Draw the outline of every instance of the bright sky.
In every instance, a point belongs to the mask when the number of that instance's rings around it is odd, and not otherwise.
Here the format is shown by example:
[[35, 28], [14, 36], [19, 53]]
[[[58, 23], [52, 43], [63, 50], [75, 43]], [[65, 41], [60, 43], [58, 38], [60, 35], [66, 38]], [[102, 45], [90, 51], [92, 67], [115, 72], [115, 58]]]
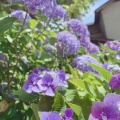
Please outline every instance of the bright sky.
[[85, 15], [85, 16], [82, 17], [82, 19], [83, 23], [88, 24], [93, 24], [95, 19], [95, 10], [101, 6], [108, 1], [110, 0], [95, 0], [97, 1], [93, 4], [88, 5], [90, 6], [90, 8]]

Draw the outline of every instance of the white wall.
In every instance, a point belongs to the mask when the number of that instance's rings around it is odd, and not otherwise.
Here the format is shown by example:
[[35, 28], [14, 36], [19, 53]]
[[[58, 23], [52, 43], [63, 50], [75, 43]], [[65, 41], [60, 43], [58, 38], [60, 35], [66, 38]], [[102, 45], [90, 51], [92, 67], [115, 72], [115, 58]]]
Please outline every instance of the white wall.
[[112, 2], [112, 3], [108, 5], [104, 8], [103, 9], [101, 12], [101, 18], [102, 16], [101, 23], [103, 22], [102, 26], [103, 24], [105, 25], [103, 29], [104, 34], [105, 34], [108, 39], [120, 39], [120, 1], [116, 2]]

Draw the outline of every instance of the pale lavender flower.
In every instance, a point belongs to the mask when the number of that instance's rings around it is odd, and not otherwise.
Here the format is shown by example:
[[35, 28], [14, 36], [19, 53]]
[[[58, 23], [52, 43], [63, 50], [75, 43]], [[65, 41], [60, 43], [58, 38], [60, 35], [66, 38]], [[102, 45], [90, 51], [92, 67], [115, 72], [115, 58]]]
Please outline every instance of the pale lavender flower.
[[113, 93], [108, 93], [104, 98], [104, 100], [102, 100], [106, 103], [110, 103], [116, 106], [117, 106], [117, 107], [120, 112], [120, 95]]
[[120, 74], [115, 74], [117, 75], [113, 75], [110, 80], [109, 85], [112, 89], [116, 90], [116, 89], [120, 88]]
[[43, 94], [50, 96], [54, 96], [55, 95], [55, 91], [58, 85], [59, 81], [59, 79], [57, 78], [54, 79], [53, 76], [47, 73], [43, 76], [43, 77], [41, 81], [39, 81], [39, 83], [37, 84], [39, 84], [42, 91], [43, 92], [45, 93]]
[[[23, 24], [24, 20], [25, 20], [25, 24], [24, 26], [27, 26], [29, 24], [28, 21], [29, 20], [32, 18], [28, 15], [30, 14], [25, 13], [27, 12], [20, 10], [16, 10], [12, 12], [11, 15], [11, 16], [16, 18], [21, 22], [22, 22]], [[25, 15], [26, 16], [26, 21], [25, 19]], [[27, 14], [27, 17], [26, 15]]]
[[75, 54], [77, 53], [80, 47], [80, 42], [78, 41], [76, 36], [66, 31], [64, 31], [60, 32], [57, 36], [57, 42], [55, 46], [57, 49], [58, 53], [62, 54], [64, 57], [64, 55]]
[[58, 112], [41, 112], [40, 115], [40, 120], [60, 120], [60, 116]]
[[72, 63], [74, 67], [75, 67], [81, 71], [84, 72], [91, 71], [92, 72], [96, 72], [91, 66], [87, 64], [89, 62], [93, 64], [95, 64], [101, 66], [102, 66], [97, 60], [89, 55], [85, 55], [81, 56], [77, 56], [77, 57], [73, 59], [73, 63]]
[[31, 73], [28, 78], [28, 79], [24, 84], [22, 88], [24, 88], [22, 89], [29, 93], [37, 92], [41, 92], [40, 87], [38, 83], [40, 79], [40, 78], [37, 74], [33, 73]]
[[98, 46], [92, 43], [89, 43], [85, 48], [87, 52], [91, 54], [92, 53], [94, 53], [99, 54], [100, 52], [100, 50]]

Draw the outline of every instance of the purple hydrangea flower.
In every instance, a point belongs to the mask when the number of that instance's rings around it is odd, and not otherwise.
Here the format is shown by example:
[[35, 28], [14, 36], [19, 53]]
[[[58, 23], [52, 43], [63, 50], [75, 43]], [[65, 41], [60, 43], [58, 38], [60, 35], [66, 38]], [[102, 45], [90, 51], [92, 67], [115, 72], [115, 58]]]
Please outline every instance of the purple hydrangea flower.
[[119, 120], [119, 112], [116, 106], [112, 104], [101, 102], [96, 102], [98, 101], [94, 102], [93, 106], [92, 104], [91, 112], [90, 116], [88, 120]]
[[90, 43], [90, 37], [89, 36], [90, 34], [86, 25], [81, 22], [80, 20], [76, 19], [70, 19], [72, 20], [68, 21], [67, 26], [67, 28], [71, 30], [73, 32], [79, 36], [80, 36], [80, 40], [79, 38], [81, 45], [86, 46]]
[[60, 116], [58, 112], [41, 112], [40, 115], [40, 120], [73, 120], [72, 116], [73, 118], [73, 110], [71, 108], [67, 108], [63, 113], [64, 114]]
[[57, 5], [51, 16], [53, 18], [60, 18], [64, 20], [67, 20], [67, 12], [61, 5]]
[[80, 39], [81, 46], [82, 44], [84, 47], [88, 47], [90, 44], [90, 37], [88, 36], [81, 36]]
[[28, 80], [24, 83], [23, 87], [23, 91], [24, 90], [29, 93], [37, 92], [41, 92], [41, 91], [40, 87], [38, 83], [40, 79], [40, 78], [37, 74], [33, 73], [31, 73], [28, 78]]
[[52, 75], [51, 75], [47, 73], [43, 76], [43, 77], [41, 81], [38, 82], [38, 84], [39, 84], [41, 89], [45, 94], [46, 95], [50, 96], [54, 96], [56, 88], [57, 88], [59, 81], [59, 79], [57, 78], [53, 79]]
[[60, 120], [60, 116], [58, 112], [41, 112], [40, 115], [40, 120]]
[[110, 80], [109, 85], [112, 89], [116, 90], [116, 89], [120, 88], [120, 74], [115, 74], [117, 75], [113, 75]]
[[85, 36], [88, 36], [89, 34], [89, 32], [86, 25], [81, 22], [80, 20], [76, 19], [71, 19], [69, 22], [68, 20], [67, 27], [69, 29], [76, 34], [81, 36], [84, 32]]
[[87, 64], [87, 62], [88, 62], [101, 66], [101, 64], [94, 58], [89, 55], [85, 55], [81, 56], [77, 56], [77, 57], [73, 59], [73, 66], [80, 70], [80, 71], [84, 72], [91, 71], [91, 72], [95, 72], [95, 71], [92, 67]]
[[74, 114], [73, 109], [69, 108], [68, 108], [64, 111], [64, 115], [63, 115], [61, 120], [73, 120], [73, 117], [72, 119], [73, 116], [73, 112]]
[[42, 68], [37, 68], [39, 69], [34, 68], [33, 71], [34, 72], [30, 74], [27, 81], [25, 82], [23, 86], [23, 90], [24, 90], [29, 93], [36, 92], [41, 92], [45, 94], [46, 95], [50, 96], [54, 96], [55, 94], [55, 90], [60, 86], [64, 87], [68, 87], [67, 83], [68, 77], [66, 77], [64, 70], [55, 70], [53, 71], [48, 69]]
[[110, 103], [116, 105], [119, 111], [120, 111], [120, 95], [112, 93], [108, 93], [105, 97], [104, 100], [105, 103]]
[[[11, 16], [16, 18], [21, 22], [23, 23], [26, 15], [26, 12], [21, 10], [16, 10], [12, 12], [11, 15]], [[27, 14], [26, 21], [24, 26], [27, 26], [29, 24], [28, 21], [29, 20], [32, 18]]]
[[103, 45], [107, 45], [110, 49], [115, 50], [120, 50], [120, 42], [114, 41], [108, 41]]
[[103, 102], [97, 102], [99, 101], [94, 102], [94, 103], [91, 109], [91, 113], [88, 120], [119, 120], [120, 118], [120, 95], [112, 93], [108, 93], [105, 97]]
[[80, 42], [78, 41], [76, 36], [66, 31], [62, 31], [64, 32], [60, 32], [57, 36], [57, 44], [55, 46], [57, 49], [58, 53], [62, 54], [64, 56], [65, 55], [72, 54], [76, 54], [80, 47]]
[[109, 71], [113, 74], [115, 74], [119, 72], [120, 70], [120, 69], [119, 65], [116, 64], [106, 63], [104, 65], [103, 63], [103, 68], [104, 68]]
[[100, 52], [100, 50], [98, 46], [92, 43], [88, 44], [85, 48], [87, 52], [91, 54], [92, 53], [94, 53], [99, 54]]

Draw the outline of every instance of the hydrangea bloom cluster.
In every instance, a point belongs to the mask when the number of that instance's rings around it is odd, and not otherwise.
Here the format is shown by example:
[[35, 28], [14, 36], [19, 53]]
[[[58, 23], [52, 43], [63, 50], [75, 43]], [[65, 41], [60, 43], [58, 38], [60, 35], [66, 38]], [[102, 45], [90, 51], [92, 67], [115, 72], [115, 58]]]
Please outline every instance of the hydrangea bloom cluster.
[[83, 46], [85, 46], [89, 44], [90, 42], [89, 34], [90, 36], [90, 34], [86, 25], [81, 22], [80, 20], [76, 19], [70, 19], [72, 20], [68, 21], [67, 26], [68, 29], [72, 31], [70, 32], [72, 32], [78, 35], [79, 37], [80, 35], [80, 41]]
[[120, 112], [120, 95], [112, 93], [110, 93], [106, 95], [103, 101], [104, 102], [95, 101], [92, 106], [91, 111], [91, 113], [88, 119], [89, 120], [120, 120], [120, 114], [119, 116]]
[[13, 0], [10, 0], [10, 2], [20, 2], [26, 6], [27, 6], [29, 13], [30, 13], [34, 15], [35, 14], [37, 14], [37, 10], [41, 10], [44, 15], [50, 18], [60, 18], [66, 20], [67, 18], [67, 14], [66, 10], [62, 7], [63, 6], [57, 5], [56, 0], [15, 0], [17, 1]]
[[63, 113], [63, 115], [59, 115], [59, 113], [57, 112], [41, 112], [40, 115], [40, 120], [73, 120], [72, 115], [73, 117], [73, 110], [71, 108], [67, 108]]
[[51, 72], [49, 69], [41, 68], [37, 68], [39, 69], [34, 69], [32, 73], [29, 75], [28, 80], [24, 83], [23, 87], [23, 91], [24, 90], [29, 93], [37, 92], [41, 92], [45, 94], [46, 95], [50, 96], [54, 96], [55, 92], [55, 91], [59, 86], [68, 87], [67, 82], [68, 77], [65, 75], [65, 71], [63, 70], [53, 70], [55, 71], [51, 70]]
[[112, 89], [116, 90], [116, 89], [120, 88], [120, 74], [115, 74], [117, 75], [113, 75], [110, 80], [109, 85]]
[[104, 68], [109, 71], [113, 74], [120, 72], [120, 68], [119, 65], [116, 64], [106, 63], [104, 65], [103, 63], [103, 68]]
[[81, 56], [77, 56], [77, 57], [73, 59], [73, 66], [80, 70], [80, 71], [85, 72], [89, 71], [94, 72], [96, 71], [92, 68], [92, 67], [87, 64], [87, 62], [88, 62], [101, 66], [101, 64], [95, 59], [89, 55], [85, 55]]
[[115, 50], [120, 50], [120, 42], [114, 41], [108, 41], [104, 44], [107, 45], [110, 49]]
[[96, 53], [96, 54], [100, 53], [100, 50], [98, 46], [92, 43], [89, 44], [89, 45], [85, 47], [86, 51], [91, 54], [92, 53]]
[[76, 54], [80, 47], [80, 42], [78, 41], [76, 36], [66, 31], [61, 31], [63, 32], [59, 32], [59, 34], [57, 36], [57, 42], [55, 46], [57, 49], [58, 53], [63, 54], [61, 55], [75, 54]]
[[32, 18], [27, 14], [27, 16], [26, 16], [26, 12], [21, 10], [16, 10], [12, 12], [11, 15], [11, 16], [16, 18], [21, 22], [23, 23], [25, 18], [26, 17], [26, 21], [24, 26], [28, 25], [28, 22], [26, 22]]

